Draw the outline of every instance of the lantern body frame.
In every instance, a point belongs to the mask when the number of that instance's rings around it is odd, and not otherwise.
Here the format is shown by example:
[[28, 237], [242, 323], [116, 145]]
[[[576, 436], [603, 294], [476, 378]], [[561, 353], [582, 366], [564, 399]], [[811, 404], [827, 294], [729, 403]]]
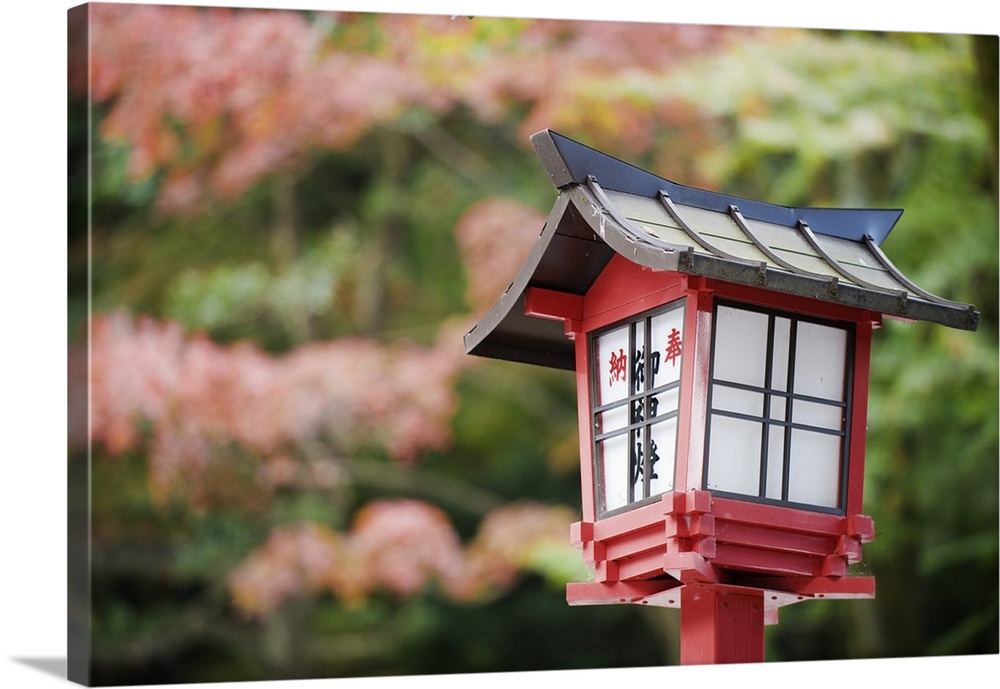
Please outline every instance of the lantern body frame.
[[[726, 596], [737, 596], [753, 609], [760, 594], [766, 623], [776, 623], [778, 607], [810, 598], [873, 598], [874, 577], [848, 575], [848, 567], [860, 561], [862, 544], [874, 539], [873, 520], [861, 513], [868, 378], [872, 331], [884, 317], [932, 322], [964, 330], [976, 330], [980, 315], [973, 305], [943, 299], [918, 286], [899, 271], [879, 247], [903, 212], [898, 209], [791, 208], [680, 185], [545, 129], [532, 137], [532, 144], [559, 195], [521, 270], [464, 340], [468, 354], [576, 371], [581, 459], [581, 519], [571, 527], [571, 538], [593, 570], [593, 580], [566, 586], [570, 604], [634, 603], [699, 608], [707, 600], [724, 609]], [[648, 316], [683, 299], [683, 319], [668, 327], [682, 331], [680, 386], [634, 387], [631, 379], [608, 400], [594, 394], [591, 359], [594, 338], [623, 323]], [[721, 303], [768, 313], [765, 367], [786, 363], [788, 374], [781, 383], [765, 372], [763, 384], [749, 383], [724, 362], [724, 374], [714, 379], [713, 314]], [[706, 429], [718, 417], [746, 433], [747, 424], [759, 424], [757, 465], [758, 492], [752, 496], [752, 469], [735, 481], [724, 472], [741, 469], [733, 454], [721, 456]], [[832, 347], [814, 335], [806, 338], [804, 358], [821, 365], [824, 357], [840, 356], [844, 364], [825, 371], [844, 386], [839, 394], [826, 385], [798, 387], [798, 343], [792, 344], [802, 323], [834, 326], [839, 345]], [[668, 435], [674, 441], [672, 482], [651, 486], [654, 452]], [[652, 441], [653, 423], [635, 416], [653, 411], [653, 398], [668, 391], [671, 398], [663, 405], [677, 429]], [[595, 471], [595, 441], [626, 457], [627, 470]], [[771, 431], [783, 433], [779, 496], [772, 481]], [[763, 401], [759, 413], [723, 406], [745, 392]], [[818, 472], [800, 472], [804, 444], [817, 447]], [[778, 320], [790, 335], [783, 355], [775, 347]], [[638, 458], [643, 457], [642, 494], [635, 501]], [[623, 338], [617, 338], [615, 372], [620, 375]], [[731, 437], [719, 442], [730, 453], [740, 450]], [[831, 471], [834, 442], [844, 451]], [[618, 483], [608, 510], [602, 500]], [[716, 642], [733, 630], [715, 629]], [[595, 431], [595, 422], [614, 421]]]
[[[575, 345], [580, 451], [582, 519], [571, 526], [571, 541], [583, 551], [584, 559], [594, 573], [594, 581], [569, 583], [566, 596], [571, 604], [630, 602], [680, 607], [680, 592], [673, 589], [684, 585], [723, 584], [766, 589], [767, 621], [776, 622], [777, 607], [810, 597], [873, 597], [874, 581], [869, 577], [846, 576], [850, 565], [861, 561], [861, 545], [874, 537], [872, 520], [861, 513], [869, 357], [872, 329], [880, 323], [880, 314], [674, 272], [649, 270], [616, 255], [583, 297], [533, 288], [527, 290], [525, 311], [530, 316], [561, 319]], [[853, 377], [847, 433], [842, 506], [835, 510], [819, 510], [780, 504], [766, 504], [734, 496], [715, 495], [704, 487], [705, 436], [712, 351], [713, 309], [717, 300], [850, 325], [853, 354]], [[684, 336], [677, 407], [675, 464], [671, 489], [602, 514], [599, 502], [601, 478], [596, 470], [595, 453], [593, 337], [608, 328], [658, 311], [682, 302]]]

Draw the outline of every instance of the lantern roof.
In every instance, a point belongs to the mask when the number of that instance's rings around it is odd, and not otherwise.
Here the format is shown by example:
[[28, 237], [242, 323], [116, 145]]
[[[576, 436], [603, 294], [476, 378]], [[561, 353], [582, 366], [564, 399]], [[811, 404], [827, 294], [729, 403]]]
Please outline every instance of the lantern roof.
[[565, 336], [562, 322], [525, 315], [525, 291], [533, 287], [583, 296], [616, 253], [645, 268], [704, 277], [825, 301], [909, 320], [923, 320], [959, 329], [976, 330], [979, 315], [972, 305], [942, 299], [915, 285], [892, 264], [879, 247], [903, 212], [893, 209], [792, 208], [679, 185], [546, 129], [530, 138], [537, 154], [559, 194], [533, 249], [506, 291], [465, 338], [467, 353], [570, 370], [575, 368], [573, 345]]

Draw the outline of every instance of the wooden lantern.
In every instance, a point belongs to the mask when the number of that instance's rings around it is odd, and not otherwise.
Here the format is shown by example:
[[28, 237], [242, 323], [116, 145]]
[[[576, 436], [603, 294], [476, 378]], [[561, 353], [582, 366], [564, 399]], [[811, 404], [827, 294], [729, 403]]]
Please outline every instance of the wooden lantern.
[[972, 306], [940, 299], [916, 286], [894, 267], [879, 247], [901, 214], [900, 210], [788, 208], [678, 185], [547, 130], [531, 140], [559, 195], [533, 250], [508, 289], [465, 339], [470, 354], [576, 371], [582, 493], [581, 520], [571, 526], [571, 537], [593, 572], [593, 580], [566, 586], [570, 605], [630, 603], [681, 608], [681, 663], [763, 661], [763, 624], [776, 622], [779, 607], [811, 598], [873, 598], [875, 578], [848, 573], [874, 535], [873, 520], [862, 512], [868, 377], [872, 333], [884, 317], [928, 321], [963, 329], [976, 329], [979, 315]]

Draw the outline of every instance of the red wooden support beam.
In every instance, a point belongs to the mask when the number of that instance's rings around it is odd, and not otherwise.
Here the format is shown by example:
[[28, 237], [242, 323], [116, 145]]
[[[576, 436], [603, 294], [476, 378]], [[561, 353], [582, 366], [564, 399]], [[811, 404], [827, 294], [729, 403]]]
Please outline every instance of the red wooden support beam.
[[681, 591], [681, 636], [680, 663], [686, 665], [764, 662], [764, 642], [765, 608], [762, 590], [715, 585], [687, 585]]
[[580, 322], [583, 317], [583, 296], [534, 287], [525, 289], [525, 313], [530, 316], [563, 321], [567, 335], [580, 331]]

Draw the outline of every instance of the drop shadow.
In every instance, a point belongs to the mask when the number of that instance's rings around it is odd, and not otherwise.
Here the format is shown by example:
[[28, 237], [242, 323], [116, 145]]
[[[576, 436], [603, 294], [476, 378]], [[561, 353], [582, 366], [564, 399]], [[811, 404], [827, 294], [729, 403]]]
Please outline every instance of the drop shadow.
[[21, 658], [12, 658], [14, 661], [59, 678], [62, 679], [67, 679], [68, 663], [67, 658], [63, 657], [23, 657]]

